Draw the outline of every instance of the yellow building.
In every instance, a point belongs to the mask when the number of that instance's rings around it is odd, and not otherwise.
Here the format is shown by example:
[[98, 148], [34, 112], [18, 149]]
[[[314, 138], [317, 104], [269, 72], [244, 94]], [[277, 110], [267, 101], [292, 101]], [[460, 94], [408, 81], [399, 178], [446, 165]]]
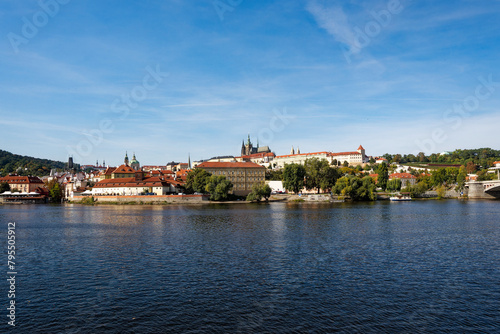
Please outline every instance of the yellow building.
[[11, 191], [16, 190], [20, 192], [27, 192], [25, 193], [33, 192], [40, 187], [44, 187], [44, 182], [39, 178], [35, 176], [26, 176], [10, 175], [5, 177], [0, 177], [0, 183], [5, 182], [9, 184]]
[[226, 177], [233, 185], [233, 193], [236, 195], [244, 196], [248, 195], [251, 191], [253, 184], [260, 183], [265, 181], [265, 167], [252, 162], [204, 162], [196, 166], [196, 168], [201, 168], [213, 175], [219, 176], [221, 175]]

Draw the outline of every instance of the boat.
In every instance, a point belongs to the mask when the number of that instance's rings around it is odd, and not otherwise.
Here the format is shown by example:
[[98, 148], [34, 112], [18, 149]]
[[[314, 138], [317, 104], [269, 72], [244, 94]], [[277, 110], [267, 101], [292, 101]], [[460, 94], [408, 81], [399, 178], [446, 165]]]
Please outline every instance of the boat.
[[389, 198], [391, 199], [389, 200], [394, 201], [412, 201], [412, 199], [410, 195], [408, 194], [398, 194]]

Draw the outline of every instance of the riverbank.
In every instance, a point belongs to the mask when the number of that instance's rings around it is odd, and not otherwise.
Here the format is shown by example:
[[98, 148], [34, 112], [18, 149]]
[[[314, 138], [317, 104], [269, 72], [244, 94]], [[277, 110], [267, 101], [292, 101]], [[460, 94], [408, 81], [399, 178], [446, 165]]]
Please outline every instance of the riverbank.
[[[75, 196], [73, 200], [66, 202], [70, 204], [93, 205], [168, 205], [177, 204], [187, 205], [220, 204], [237, 204], [268, 203], [283, 202], [306, 203], [329, 203], [350, 202], [350, 199], [335, 195], [331, 196], [328, 194], [277, 194], [271, 196], [267, 201], [255, 202], [246, 201], [245, 199], [225, 201], [209, 201], [209, 195], [177, 195], [155, 196], [95, 196], [91, 197], [87, 196]], [[424, 201], [427, 200], [441, 200], [436, 194], [429, 192], [418, 198], [413, 198], [412, 200]], [[395, 194], [389, 193], [379, 193], [377, 196], [377, 201], [387, 201]], [[465, 200], [469, 198], [462, 197], [450, 192], [443, 199], [452, 199]]]

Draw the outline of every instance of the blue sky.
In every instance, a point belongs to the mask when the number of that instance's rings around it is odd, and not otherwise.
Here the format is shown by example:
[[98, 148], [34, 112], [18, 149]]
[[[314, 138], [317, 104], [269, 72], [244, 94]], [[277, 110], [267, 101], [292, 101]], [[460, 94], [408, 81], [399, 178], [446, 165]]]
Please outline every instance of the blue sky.
[[14, 153], [65, 161], [70, 153], [81, 164], [104, 160], [111, 165], [121, 164], [125, 151], [135, 152], [142, 164], [164, 164], [170, 161], [187, 161], [188, 152], [194, 161], [218, 155], [238, 155], [242, 141], [250, 133], [254, 144], [269, 145], [276, 154], [288, 154], [292, 145], [303, 152], [355, 150], [362, 143], [368, 154], [438, 152], [460, 148], [499, 147], [498, 126], [500, 122], [500, 1], [490, 0], [424, 1], [331, 1], [321, 0], [283, 1], [231, 0], [167, 1], [84, 1], [70, 0], [0, 1], [0, 148]]

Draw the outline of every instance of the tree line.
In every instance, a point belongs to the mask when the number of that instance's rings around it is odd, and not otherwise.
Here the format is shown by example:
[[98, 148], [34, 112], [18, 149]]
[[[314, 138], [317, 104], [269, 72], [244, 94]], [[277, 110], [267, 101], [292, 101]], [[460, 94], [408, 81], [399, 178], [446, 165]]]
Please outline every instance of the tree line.
[[[225, 176], [212, 175], [203, 169], [198, 168], [188, 172], [185, 187], [184, 186], [186, 193], [191, 194], [195, 193], [204, 194], [209, 194], [212, 201], [220, 201], [237, 198], [237, 196], [231, 196], [230, 192], [232, 191], [234, 186], [230, 180], [227, 180]], [[263, 199], [267, 200], [271, 194], [271, 188], [266, 184], [262, 182], [253, 184], [251, 191], [246, 198], [247, 201], [260, 201]]]
[[67, 163], [45, 159], [42, 159], [14, 154], [0, 149], [0, 175], [5, 176], [11, 173], [16, 173], [21, 176], [45, 176], [50, 174], [51, 169], [63, 170], [67, 167]]
[[[417, 197], [429, 190], [436, 190], [438, 194], [450, 190], [462, 191], [465, 187], [467, 174], [477, 171], [478, 165], [471, 162], [459, 167], [443, 167], [424, 172], [409, 167], [408, 172], [416, 177], [414, 184], [407, 183], [403, 184], [401, 179], [389, 179], [389, 174], [397, 171], [395, 166], [390, 166], [385, 163], [377, 164], [367, 164], [364, 168], [360, 166], [352, 167], [339, 167], [335, 164], [330, 164], [324, 159], [312, 158], [305, 161], [304, 165], [298, 164], [287, 164], [280, 174], [273, 171], [268, 172], [276, 179], [280, 175], [286, 190], [297, 193], [303, 190], [319, 192], [328, 192], [349, 197], [354, 200], [376, 200], [376, 192], [378, 187], [381, 191], [400, 191], [409, 192], [412, 196]], [[479, 181], [494, 179], [496, 175], [485, 170], [477, 172]], [[370, 172], [375, 173], [375, 177], [370, 176]]]

